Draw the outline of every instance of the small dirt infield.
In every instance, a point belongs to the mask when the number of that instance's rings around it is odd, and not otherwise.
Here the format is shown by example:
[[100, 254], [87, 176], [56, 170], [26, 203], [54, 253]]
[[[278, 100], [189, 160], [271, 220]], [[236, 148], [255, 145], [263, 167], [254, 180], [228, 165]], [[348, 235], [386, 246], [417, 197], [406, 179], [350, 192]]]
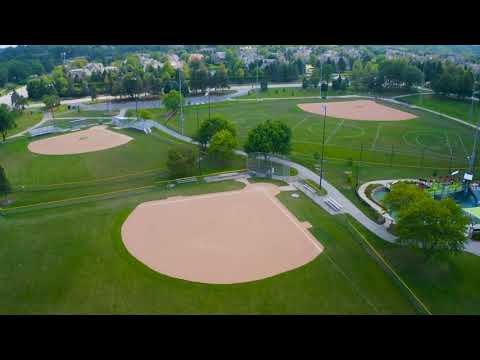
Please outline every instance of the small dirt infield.
[[325, 103], [311, 103], [297, 104], [302, 110], [319, 115], [325, 114], [321, 107], [324, 104], [327, 106], [327, 116], [337, 118], [353, 120], [374, 121], [398, 121], [414, 119], [418, 116], [383, 105], [370, 100], [356, 100], [353, 101], [329, 102]]
[[106, 126], [95, 126], [86, 130], [78, 131], [58, 136], [48, 138], [31, 142], [28, 146], [29, 150], [34, 153], [46, 155], [68, 155], [85, 153], [104, 150], [123, 145], [134, 139], [131, 137], [108, 130]]
[[128, 217], [121, 228], [122, 239], [128, 251], [140, 261], [155, 271], [172, 277], [200, 283], [221, 284], [242, 283], [267, 278], [299, 267], [313, 260], [323, 251], [323, 247], [308, 231], [309, 224], [299, 222], [275, 196], [280, 190], [275, 184], [248, 184], [244, 190], [188, 197], [179, 197], [140, 204]]

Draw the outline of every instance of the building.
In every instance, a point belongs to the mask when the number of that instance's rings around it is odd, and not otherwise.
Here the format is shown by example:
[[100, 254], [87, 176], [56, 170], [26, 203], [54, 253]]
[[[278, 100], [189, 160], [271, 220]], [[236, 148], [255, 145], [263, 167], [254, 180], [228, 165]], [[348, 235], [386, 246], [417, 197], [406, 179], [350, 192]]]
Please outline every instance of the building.
[[305, 67], [305, 75], [307, 76], [311, 76], [314, 70], [314, 66], [310, 65], [311, 64], [306, 64]]
[[262, 58], [257, 54], [257, 50], [256, 47], [248, 46], [243, 46], [245, 47], [240, 47], [239, 52], [240, 52], [239, 56], [243, 63], [248, 66], [250, 64], [256, 61], [256, 60], [260, 60]]
[[89, 77], [89, 72], [85, 69], [81, 68], [78, 68], [74, 69], [70, 69], [68, 72], [68, 76], [73, 79], [80, 80], [85, 79], [88, 75]]
[[308, 62], [312, 51], [310, 48], [300, 47], [302, 48], [297, 48], [294, 52], [294, 57], [303, 61], [304, 62]]
[[226, 52], [215, 52], [213, 59], [214, 63], [220, 63], [224, 61], [226, 57]]
[[168, 54], [167, 57], [170, 64], [175, 70], [180, 69], [181, 69], [183, 65], [181, 61], [178, 56], [179, 55], [173, 54]]
[[102, 63], [89, 63], [85, 65], [84, 69], [90, 74], [87, 75], [91, 75], [91, 73], [95, 72], [102, 73], [104, 69], [104, 67]]
[[107, 66], [103, 68], [106, 73], [117, 72], [119, 71], [119, 68], [115, 66]]
[[192, 53], [189, 57], [189, 62], [196, 61], [202, 61], [204, 59], [204, 55], [199, 53]]

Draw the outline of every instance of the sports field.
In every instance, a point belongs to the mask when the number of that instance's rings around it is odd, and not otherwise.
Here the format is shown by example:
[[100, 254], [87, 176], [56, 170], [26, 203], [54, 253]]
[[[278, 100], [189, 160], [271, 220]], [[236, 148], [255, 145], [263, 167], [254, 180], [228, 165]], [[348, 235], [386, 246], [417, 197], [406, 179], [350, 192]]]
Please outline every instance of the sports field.
[[[411, 113], [417, 117], [411, 120], [400, 121], [358, 121], [328, 117], [327, 113], [325, 132], [325, 154], [326, 158], [361, 161], [378, 165], [422, 167], [445, 169], [449, 167], [451, 158], [451, 166], [462, 167], [467, 166], [467, 158], [471, 153], [473, 141], [473, 133], [472, 129], [448, 119], [419, 110], [407, 109], [401, 106], [388, 103], [383, 105]], [[266, 100], [258, 102], [231, 102], [212, 104], [210, 114], [218, 114], [230, 119], [237, 124], [241, 144], [245, 141], [248, 131], [260, 123], [268, 119], [277, 119], [289, 125], [293, 131], [293, 144], [292, 155], [300, 158], [311, 159], [313, 154], [321, 150], [323, 127], [323, 116], [305, 112], [297, 106], [302, 103], [318, 102], [318, 98], [297, 100]], [[201, 120], [209, 116], [209, 105], [199, 105], [185, 108], [185, 134], [190, 136], [194, 134]], [[148, 110], [153, 118], [178, 131], [179, 129], [178, 118], [166, 122], [161, 108]]]
[[311, 232], [325, 247], [324, 252], [303, 267], [263, 280], [235, 285], [219, 285], [201, 284], [172, 278], [153, 271], [129, 254], [121, 241], [121, 226], [134, 208], [143, 202], [181, 195], [185, 196], [240, 189], [244, 184], [228, 181], [214, 184], [182, 185], [170, 190], [159, 188], [120, 198], [91, 202], [58, 208], [44, 209], [0, 217], [0, 230], [2, 237], [0, 244], [0, 272], [6, 280], [0, 288], [0, 313], [5, 314], [413, 314], [416, 310], [403, 292], [365, 251], [356, 235], [350, 231], [343, 216], [332, 217], [302, 195], [299, 199], [293, 199], [289, 193], [280, 193], [277, 198], [302, 222], [307, 221], [312, 225]]
[[478, 122], [480, 114], [479, 105], [478, 101], [473, 101], [473, 117], [471, 111], [471, 100], [461, 100], [439, 95], [414, 95], [416, 96], [411, 96], [399, 98], [398, 100], [411, 104], [420, 106], [455, 117], [468, 122], [476, 124]]

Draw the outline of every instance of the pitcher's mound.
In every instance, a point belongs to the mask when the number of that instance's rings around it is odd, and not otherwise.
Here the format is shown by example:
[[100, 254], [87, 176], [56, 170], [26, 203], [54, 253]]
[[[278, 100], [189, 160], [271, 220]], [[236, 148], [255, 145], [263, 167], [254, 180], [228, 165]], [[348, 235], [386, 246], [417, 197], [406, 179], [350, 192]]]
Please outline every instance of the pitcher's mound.
[[412, 114], [380, 104], [370, 100], [356, 100], [354, 101], [319, 103], [313, 103], [297, 104], [301, 109], [305, 111], [320, 115], [324, 115], [324, 110], [322, 110], [321, 105], [326, 105], [327, 111], [327, 116], [330, 117], [354, 120], [377, 121], [398, 121], [416, 118], [416, 116]]
[[128, 136], [108, 130], [106, 126], [95, 126], [88, 129], [36, 141], [29, 143], [28, 148], [31, 152], [46, 155], [67, 155], [84, 153], [98, 151], [107, 149], [123, 145], [134, 139]]
[[297, 268], [309, 262], [319, 255], [323, 249], [322, 245], [306, 230], [307, 224], [299, 222], [283, 205], [275, 196], [279, 191], [276, 186], [269, 184], [252, 184], [240, 191], [236, 191], [147, 202], [140, 205], [133, 211], [122, 226], [122, 238], [126, 247], [131, 254], [153, 270], [173, 277], [196, 282], [218, 284], [240, 283], [262, 279]]

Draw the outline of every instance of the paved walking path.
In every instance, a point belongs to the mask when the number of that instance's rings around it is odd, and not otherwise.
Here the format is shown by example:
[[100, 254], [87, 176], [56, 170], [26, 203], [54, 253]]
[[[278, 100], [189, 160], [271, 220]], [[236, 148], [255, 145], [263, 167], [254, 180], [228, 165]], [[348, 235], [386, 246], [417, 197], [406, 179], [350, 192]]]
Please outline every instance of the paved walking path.
[[[362, 225], [376, 235], [386, 241], [394, 243], [397, 237], [388, 232], [385, 226], [378, 224], [369, 218], [346, 197], [332, 185], [323, 178], [322, 184], [327, 193], [325, 196], [320, 196], [310, 193], [297, 184], [297, 188], [303, 192], [317, 204], [331, 214], [348, 213]], [[272, 161], [295, 168], [298, 172], [298, 177], [302, 179], [309, 179], [317, 183], [321, 180], [318, 175], [309, 169], [301, 165], [291, 161], [274, 157], [271, 157]], [[171, 129], [163, 125], [159, 124], [157, 128], [171, 136], [188, 143], [197, 144], [194, 140], [187, 136], [182, 135]], [[464, 251], [480, 256], [480, 242], [469, 241]], [[332, 198], [342, 206], [342, 210], [338, 212], [333, 212], [324, 202], [328, 197]], [[236, 154], [246, 156], [245, 152], [240, 150], [236, 150]], [[380, 182], [375, 180], [375, 183]]]
[[36, 124], [18, 133], [6, 138], [9, 139], [14, 138], [22, 136], [32, 130], [42, 125], [46, 122], [52, 119], [51, 113], [47, 112], [44, 112], [42, 120]]

